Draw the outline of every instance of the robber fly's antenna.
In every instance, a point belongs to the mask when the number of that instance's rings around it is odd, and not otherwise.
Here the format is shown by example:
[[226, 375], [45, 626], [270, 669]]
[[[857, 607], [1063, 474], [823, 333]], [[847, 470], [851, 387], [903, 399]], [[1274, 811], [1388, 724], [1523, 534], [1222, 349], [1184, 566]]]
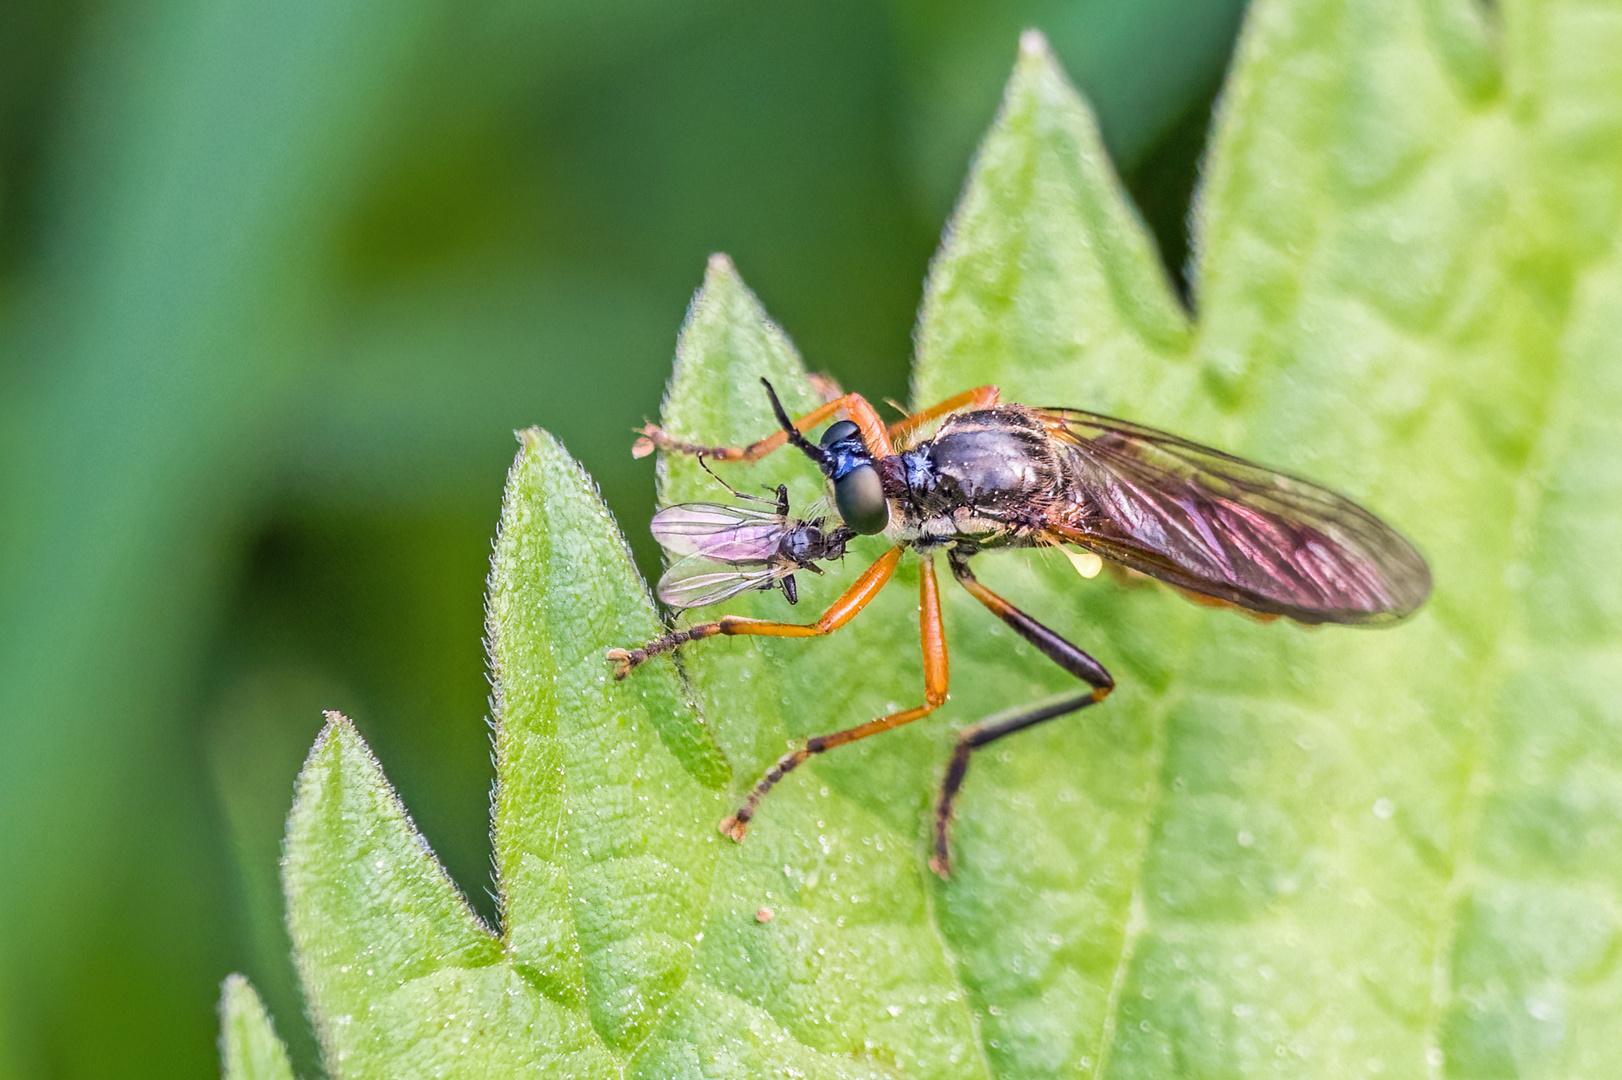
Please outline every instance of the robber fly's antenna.
[[827, 455], [821, 448], [810, 442], [794, 427], [770, 382], [762, 377], [761, 381], [769, 396], [774, 414], [780, 425], [787, 432], [788, 442], [804, 453], [821, 467], [827, 459]]

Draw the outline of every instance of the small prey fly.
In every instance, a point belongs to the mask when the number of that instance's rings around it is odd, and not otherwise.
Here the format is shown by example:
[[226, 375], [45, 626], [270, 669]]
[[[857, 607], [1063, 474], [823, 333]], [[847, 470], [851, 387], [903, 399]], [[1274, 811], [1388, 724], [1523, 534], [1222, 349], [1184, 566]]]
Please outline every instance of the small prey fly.
[[[794, 574], [801, 569], [822, 575], [818, 561], [841, 559], [853, 533], [843, 525], [825, 530], [824, 519], [790, 519], [787, 486], [778, 485], [775, 500], [741, 493], [715, 476], [737, 499], [769, 505], [770, 510], [747, 506], [702, 502], [679, 504], [663, 508], [653, 517], [650, 528], [660, 545], [677, 558], [661, 578], [656, 590], [661, 601], [675, 609], [708, 606], [749, 590], [781, 589], [790, 605], [798, 600]], [[700, 464], [709, 471], [701, 456]]]
[[[923, 704], [809, 740], [774, 763], [720, 830], [739, 841], [767, 792], [809, 757], [927, 716], [947, 700], [948, 666], [935, 568], [935, 555], [944, 555], [954, 577], [980, 604], [1087, 687], [1070, 697], [987, 719], [961, 731], [937, 800], [931, 868], [944, 878], [948, 871], [950, 818], [973, 752], [1005, 736], [1098, 703], [1114, 688], [1114, 679], [1096, 659], [982, 584], [968, 566], [974, 554], [996, 548], [1060, 547], [1089, 575], [1104, 560], [1168, 583], [1198, 602], [1311, 624], [1389, 626], [1415, 611], [1431, 592], [1429, 567], [1409, 542], [1367, 510], [1323, 487], [1144, 426], [1074, 409], [1002, 403], [996, 386], [981, 386], [886, 426], [861, 394], [840, 394], [798, 420], [790, 420], [769, 383], [765, 385], [780, 430], [747, 447], [706, 447], [648, 425], [633, 451], [640, 457], [657, 449], [750, 463], [788, 443], [814, 461], [829, 484], [846, 534], [884, 535], [891, 545], [814, 623], [796, 624], [730, 615], [678, 629], [632, 650], [610, 650], [617, 679], [657, 654], [715, 635], [821, 636], [845, 626], [885, 586], [908, 548], [919, 555]], [[788, 534], [784, 494], [766, 532]], [[686, 606], [712, 602], [712, 594], [694, 589]], [[707, 551], [722, 551], [719, 530], [705, 535]], [[804, 433], [834, 418], [817, 443]], [[933, 436], [919, 438], [919, 428], [940, 420]], [[764, 553], [768, 541], [762, 536], [752, 553]]]

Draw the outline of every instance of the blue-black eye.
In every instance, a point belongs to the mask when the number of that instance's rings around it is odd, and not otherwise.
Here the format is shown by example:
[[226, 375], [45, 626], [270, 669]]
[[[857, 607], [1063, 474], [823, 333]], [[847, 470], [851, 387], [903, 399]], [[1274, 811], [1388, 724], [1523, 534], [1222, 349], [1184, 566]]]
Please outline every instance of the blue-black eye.
[[881, 533], [888, 527], [889, 507], [877, 469], [870, 465], [862, 465], [853, 469], [834, 483], [835, 506], [846, 525], [857, 534], [872, 535]]
[[831, 425], [822, 436], [821, 444], [824, 448], [828, 448], [839, 442], [859, 435], [859, 426], [850, 421], [840, 421]]

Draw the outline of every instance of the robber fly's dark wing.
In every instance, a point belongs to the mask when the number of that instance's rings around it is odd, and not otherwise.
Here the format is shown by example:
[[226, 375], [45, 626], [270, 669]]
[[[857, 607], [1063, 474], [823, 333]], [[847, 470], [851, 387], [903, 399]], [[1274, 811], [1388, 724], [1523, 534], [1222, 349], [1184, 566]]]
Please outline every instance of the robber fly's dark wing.
[[666, 507], [657, 512], [649, 525], [654, 537], [667, 551], [679, 556], [698, 554], [716, 562], [737, 563], [765, 562], [773, 557], [789, 524], [785, 518], [775, 512], [743, 506], [712, 503], [686, 503]]
[[1432, 582], [1425, 561], [1407, 540], [1362, 507], [1328, 489], [1156, 430], [1075, 409], [1038, 409], [1056, 438], [1069, 447], [1076, 485], [1076, 515], [1071, 525], [1054, 530], [1061, 536], [1100, 555], [1187, 590], [1259, 612], [1284, 615], [1305, 623], [1384, 624], [1413, 612], [1428, 596]]
[[751, 565], [729, 565], [715, 562], [700, 553], [678, 560], [665, 571], [657, 586], [657, 593], [661, 601], [674, 608], [681, 609], [700, 607], [718, 603], [746, 591], [770, 586], [779, 576], [792, 571], [793, 566], [783, 567], [762, 562]]

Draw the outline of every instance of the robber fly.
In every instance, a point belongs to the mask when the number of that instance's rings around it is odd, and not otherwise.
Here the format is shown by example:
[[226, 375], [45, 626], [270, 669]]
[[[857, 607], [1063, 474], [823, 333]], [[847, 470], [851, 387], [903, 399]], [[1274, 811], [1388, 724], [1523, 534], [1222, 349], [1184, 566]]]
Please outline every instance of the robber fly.
[[790, 605], [798, 602], [795, 572], [805, 570], [821, 575], [817, 561], [842, 559], [847, 541], [855, 534], [843, 525], [825, 530], [825, 519], [790, 519], [787, 486], [778, 485], [775, 501], [739, 492], [716, 477], [737, 499], [770, 505], [770, 511], [749, 506], [702, 502], [673, 505], [658, 511], [649, 526], [656, 540], [677, 559], [662, 576], [657, 588], [659, 599], [676, 610], [711, 605], [752, 589], [781, 589]]
[[[1390, 625], [1415, 611], [1430, 594], [1430, 570], [1409, 542], [1366, 510], [1325, 488], [1153, 429], [1079, 410], [1002, 403], [993, 385], [972, 390], [886, 426], [862, 396], [846, 393], [792, 422], [768, 382], [766, 389], [781, 430], [747, 447], [702, 447], [648, 425], [634, 452], [673, 451], [747, 463], [789, 443], [815, 462], [830, 484], [838, 514], [852, 534], [884, 535], [892, 546], [813, 624], [784, 623], [731, 615], [671, 632], [634, 650], [611, 650], [619, 679], [654, 655], [711, 635], [820, 636], [846, 624], [884, 587], [908, 547], [920, 555], [920, 617], [925, 703], [808, 741], [773, 764], [721, 830], [738, 841], [770, 788], [811, 756], [921, 718], [947, 700], [948, 670], [934, 558], [942, 553], [957, 582], [1034, 647], [1088, 686], [1073, 696], [983, 721], [961, 731], [937, 800], [931, 867], [944, 878], [948, 872], [951, 811], [974, 751], [1014, 732], [1101, 702], [1115, 686], [1110, 673], [1090, 655], [976, 580], [968, 561], [984, 549], [1050, 546], [1082, 551], [1076, 560], [1109, 561], [1168, 583], [1200, 602], [1311, 624]], [[842, 411], [815, 444], [803, 434]], [[919, 427], [941, 420], [933, 437], [915, 438]]]

